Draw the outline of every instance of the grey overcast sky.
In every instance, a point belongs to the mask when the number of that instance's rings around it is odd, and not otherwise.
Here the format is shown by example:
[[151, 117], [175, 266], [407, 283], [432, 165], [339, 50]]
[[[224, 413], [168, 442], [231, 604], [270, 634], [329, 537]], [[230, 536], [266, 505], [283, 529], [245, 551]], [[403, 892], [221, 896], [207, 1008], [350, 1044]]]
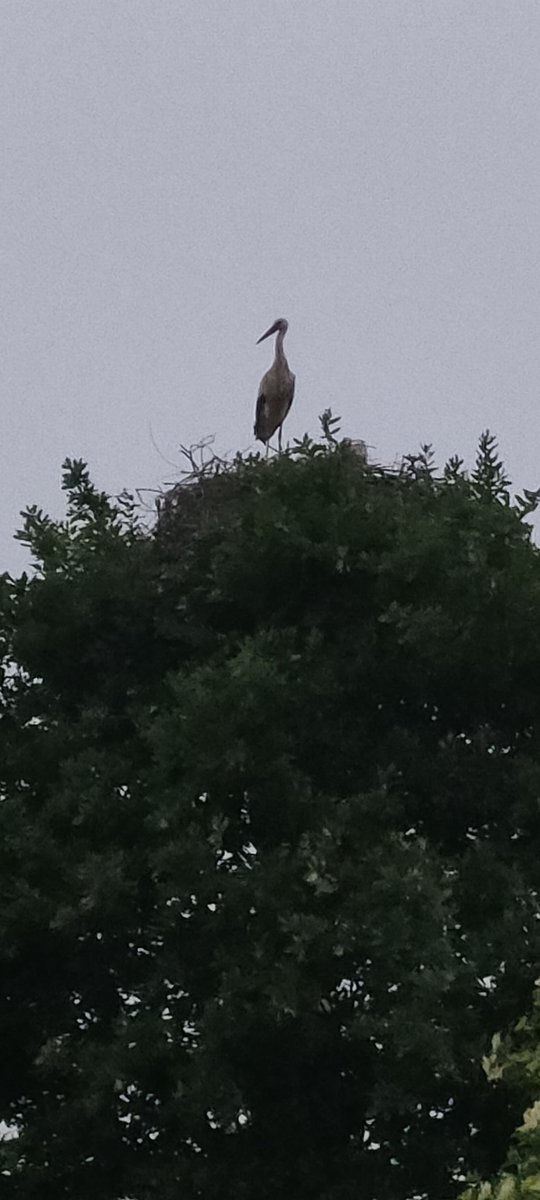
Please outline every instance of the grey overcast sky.
[[56, 515], [61, 512], [60, 467], [65, 455], [86, 457], [97, 484], [111, 490], [154, 486], [175, 476], [153, 447], [150, 431], [165, 456], [176, 461], [178, 446], [214, 432], [221, 453], [250, 445], [257, 383], [270, 361], [272, 343], [254, 344], [276, 315], [290, 319], [286, 349], [298, 382], [295, 403], [285, 429], [289, 438], [317, 430], [317, 415], [329, 404], [343, 419], [343, 433], [366, 439], [381, 462], [433, 441], [439, 462], [458, 450], [470, 463], [482, 428], [495, 430], [516, 485], [540, 485], [540, 0], [0, 0], [2, 168], [1, 177], [2, 399], [0, 569], [20, 569], [25, 556], [11, 541], [21, 507], [34, 500]]

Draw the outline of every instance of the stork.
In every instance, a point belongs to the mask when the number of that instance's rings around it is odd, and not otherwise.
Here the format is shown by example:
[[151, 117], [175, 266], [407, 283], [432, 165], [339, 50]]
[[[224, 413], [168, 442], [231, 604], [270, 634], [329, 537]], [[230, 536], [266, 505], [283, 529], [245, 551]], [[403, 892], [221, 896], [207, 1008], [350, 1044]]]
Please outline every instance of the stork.
[[260, 384], [256, 406], [254, 432], [257, 439], [265, 443], [268, 451], [268, 444], [275, 431], [279, 428], [278, 441], [279, 453], [282, 448], [282, 426], [292, 404], [295, 386], [295, 376], [290, 370], [283, 349], [283, 341], [288, 328], [288, 322], [283, 318], [278, 318], [258, 340], [257, 344], [276, 332], [275, 354], [273, 364], [263, 377]]

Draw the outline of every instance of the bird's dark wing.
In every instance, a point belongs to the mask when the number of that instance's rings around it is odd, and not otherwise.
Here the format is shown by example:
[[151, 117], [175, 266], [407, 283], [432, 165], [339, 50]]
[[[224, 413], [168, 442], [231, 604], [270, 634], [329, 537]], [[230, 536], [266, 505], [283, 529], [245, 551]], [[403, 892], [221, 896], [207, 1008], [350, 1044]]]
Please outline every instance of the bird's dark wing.
[[265, 441], [263, 428], [266, 400], [265, 394], [261, 392], [257, 398], [255, 416], [254, 431], [255, 437], [259, 440]]

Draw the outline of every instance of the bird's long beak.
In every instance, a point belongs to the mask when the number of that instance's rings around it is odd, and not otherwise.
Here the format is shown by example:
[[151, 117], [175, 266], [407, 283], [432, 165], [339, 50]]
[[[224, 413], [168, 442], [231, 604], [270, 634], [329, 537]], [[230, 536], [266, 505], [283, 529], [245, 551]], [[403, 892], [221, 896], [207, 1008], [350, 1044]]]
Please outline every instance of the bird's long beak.
[[278, 325], [277, 321], [272, 324], [272, 326], [258, 339], [256, 344], [258, 344], [264, 340], [275, 332], [276, 332]]

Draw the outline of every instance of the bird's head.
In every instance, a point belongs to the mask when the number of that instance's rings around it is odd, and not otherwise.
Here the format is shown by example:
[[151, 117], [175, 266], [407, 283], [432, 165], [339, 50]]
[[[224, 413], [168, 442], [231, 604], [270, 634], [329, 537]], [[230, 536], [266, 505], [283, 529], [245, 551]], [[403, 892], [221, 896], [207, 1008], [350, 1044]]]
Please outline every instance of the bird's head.
[[286, 319], [282, 318], [278, 318], [271, 326], [257, 341], [258, 344], [273, 334], [279, 332], [286, 333], [288, 328], [288, 323]]

